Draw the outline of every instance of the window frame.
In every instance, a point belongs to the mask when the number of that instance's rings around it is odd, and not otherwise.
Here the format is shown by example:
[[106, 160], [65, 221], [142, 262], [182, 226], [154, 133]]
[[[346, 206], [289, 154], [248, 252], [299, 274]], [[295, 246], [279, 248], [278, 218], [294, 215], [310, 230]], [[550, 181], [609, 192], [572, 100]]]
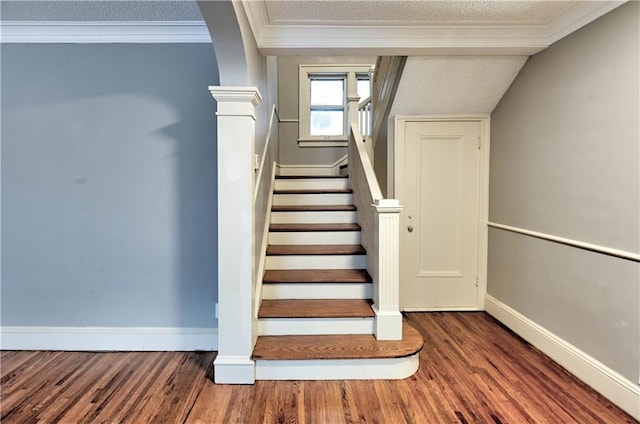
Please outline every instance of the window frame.
[[[347, 146], [349, 122], [348, 99], [351, 95], [357, 95], [357, 78], [366, 75], [370, 75], [373, 65], [355, 65], [299, 65], [299, 106], [298, 121], [299, 127], [298, 142], [300, 147], [328, 147]], [[327, 136], [310, 134], [310, 120], [311, 108], [310, 99], [311, 95], [310, 91], [311, 81], [312, 77], [325, 78], [344, 78], [345, 84], [345, 89], [343, 99], [343, 129], [344, 131], [342, 135]]]

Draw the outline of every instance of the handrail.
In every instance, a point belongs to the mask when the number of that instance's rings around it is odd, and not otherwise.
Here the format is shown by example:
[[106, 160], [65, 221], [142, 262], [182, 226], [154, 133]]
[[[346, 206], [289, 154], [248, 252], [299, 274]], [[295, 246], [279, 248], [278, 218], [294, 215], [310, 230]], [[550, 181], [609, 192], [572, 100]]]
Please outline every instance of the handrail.
[[275, 117], [279, 122], [279, 115], [277, 111], [276, 105], [274, 104], [271, 111], [269, 122], [269, 126], [264, 145], [259, 167], [256, 171], [257, 171], [255, 182], [256, 181], [254, 192], [254, 201], [257, 196], [259, 192], [260, 184], [261, 179], [264, 168], [265, 162], [268, 155], [269, 149], [271, 142], [271, 136], [273, 127], [274, 119]]
[[[372, 203], [383, 198], [383, 196], [370, 159], [365, 146], [362, 135], [358, 127], [355, 123], [351, 123], [351, 128], [349, 146], [349, 158], [350, 166], [355, 159], [356, 162], [361, 168], [367, 184], [367, 191], [370, 195]], [[354, 148], [350, 147], [353, 143]]]

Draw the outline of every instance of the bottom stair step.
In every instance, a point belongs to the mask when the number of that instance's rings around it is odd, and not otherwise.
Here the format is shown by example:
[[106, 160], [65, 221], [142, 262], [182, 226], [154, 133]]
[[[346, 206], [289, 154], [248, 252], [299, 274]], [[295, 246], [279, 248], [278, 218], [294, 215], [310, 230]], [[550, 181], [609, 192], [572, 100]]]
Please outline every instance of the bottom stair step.
[[401, 358], [413, 356], [421, 350], [423, 345], [423, 340], [418, 331], [405, 322], [403, 326], [403, 339], [396, 341], [377, 341], [373, 335], [327, 335], [295, 336], [259, 336], [254, 349], [253, 359], [260, 360], [309, 360], [382, 359]]

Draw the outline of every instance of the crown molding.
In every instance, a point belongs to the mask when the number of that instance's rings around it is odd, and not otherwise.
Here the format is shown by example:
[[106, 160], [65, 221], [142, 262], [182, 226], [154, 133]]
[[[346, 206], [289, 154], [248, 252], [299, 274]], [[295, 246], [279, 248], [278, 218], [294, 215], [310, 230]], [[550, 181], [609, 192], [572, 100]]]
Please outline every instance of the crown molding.
[[547, 29], [549, 45], [552, 44], [607, 13], [627, 2], [628, 0], [616, 1], [602, 1], [582, 2], [569, 9], [563, 14], [547, 25]]
[[142, 22], [124, 21], [83, 22], [73, 21], [45, 22], [41, 21], [5, 21], [0, 23], [0, 43], [7, 43], [211, 43], [211, 39], [205, 21], [146, 21]]
[[460, 55], [531, 55], [543, 50], [556, 41], [621, 5], [627, 1], [587, 1], [579, 2], [548, 23], [519, 25], [512, 24], [455, 25], [421, 24], [393, 25], [381, 23], [377, 25], [345, 24], [308, 25], [303, 23], [271, 24], [265, 2], [243, 0], [243, 5], [259, 49], [263, 55], [355, 54], [366, 55]]

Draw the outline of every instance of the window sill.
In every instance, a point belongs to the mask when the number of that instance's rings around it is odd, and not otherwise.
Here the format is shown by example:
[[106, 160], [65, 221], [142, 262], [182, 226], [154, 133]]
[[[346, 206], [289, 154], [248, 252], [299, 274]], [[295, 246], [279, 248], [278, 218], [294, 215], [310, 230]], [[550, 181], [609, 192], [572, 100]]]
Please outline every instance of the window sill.
[[298, 142], [299, 147], [348, 147], [348, 139], [344, 138], [335, 138], [333, 139], [324, 140], [312, 139], [299, 139]]

